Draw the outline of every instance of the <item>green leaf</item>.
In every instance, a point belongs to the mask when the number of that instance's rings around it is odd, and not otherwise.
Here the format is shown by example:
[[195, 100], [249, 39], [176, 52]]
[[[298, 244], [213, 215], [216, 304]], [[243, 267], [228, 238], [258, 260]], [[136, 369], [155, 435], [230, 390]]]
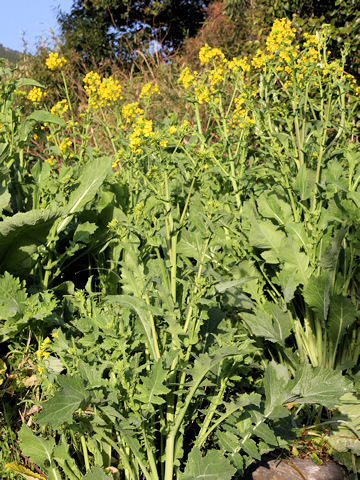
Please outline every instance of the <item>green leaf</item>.
[[291, 301], [294, 297], [295, 292], [300, 280], [298, 275], [298, 271], [296, 267], [288, 265], [285, 265], [283, 269], [279, 273], [277, 277], [281, 286], [284, 300], [287, 303]]
[[24, 285], [20, 282], [18, 278], [14, 278], [10, 273], [6, 272], [0, 278], [0, 319], [6, 320], [17, 315], [22, 313], [25, 307], [25, 303], [27, 299], [27, 294]]
[[282, 311], [279, 306], [268, 301], [266, 304], [256, 309], [254, 314], [242, 313], [241, 315], [253, 335], [265, 338], [266, 340], [284, 345], [286, 337], [290, 336], [292, 324], [291, 315], [289, 311], [287, 312]]
[[33, 79], [29, 78], [21, 78], [17, 80], [16, 80], [15, 84], [17, 89], [22, 87], [25, 86], [35, 86], [40, 88], [45, 89], [44, 85], [41, 84], [37, 81]]
[[89, 393], [86, 391], [84, 383], [80, 376], [61, 375], [57, 378], [62, 390], [56, 392], [53, 398], [52, 398], [43, 404], [43, 408], [38, 417], [37, 422], [42, 425], [50, 424], [55, 429], [66, 423], [71, 424], [73, 420], [72, 417], [73, 413], [78, 409], [83, 402], [87, 401], [89, 397]]
[[350, 382], [342, 375], [341, 371], [334, 370], [321, 367], [314, 368], [308, 364], [297, 367], [295, 377], [288, 385], [289, 397], [288, 401], [291, 402], [306, 404], [319, 404], [330, 408], [337, 404], [340, 397], [346, 393], [350, 387]]
[[273, 416], [279, 416], [281, 417], [287, 415], [287, 412], [280, 407], [288, 400], [288, 391], [287, 387], [289, 380], [289, 373], [287, 369], [284, 365], [279, 365], [274, 362], [270, 362], [265, 371], [264, 378], [265, 402], [265, 415], [270, 418]]
[[66, 215], [67, 215], [57, 227], [57, 232], [60, 232], [67, 226], [71, 219], [71, 215], [82, 210], [88, 202], [89, 203], [94, 198], [106, 177], [111, 171], [111, 160], [107, 157], [101, 157], [88, 162], [81, 171], [80, 182], [79, 186], [71, 193], [68, 203], [65, 207]]
[[170, 389], [163, 385], [163, 383], [167, 377], [167, 372], [163, 369], [161, 360], [158, 360], [153, 366], [149, 377], [140, 377], [142, 383], [138, 385], [137, 392], [133, 397], [143, 403], [146, 409], [149, 409], [153, 404], [158, 405], [165, 403], [165, 399], [160, 396], [165, 395], [170, 392]]
[[208, 450], [206, 455], [202, 456], [200, 449], [195, 446], [190, 453], [188, 459], [184, 473], [180, 473], [180, 480], [230, 480], [235, 473], [235, 468], [230, 463], [228, 459], [223, 456], [219, 450]]
[[278, 442], [274, 433], [266, 423], [262, 422], [253, 430], [253, 434], [265, 441], [268, 444], [273, 446], [277, 446]]
[[247, 439], [242, 442], [241, 443], [241, 448], [253, 459], [258, 460], [262, 459], [255, 441], [254, 440], [250, 438], [245, 438]]
[[66, 123], [64, 119], [45, 110], [38, 110], [33, 112], [27, 117], [25, 121], [32, 120], [43, 123], [53, 123], [57, 124], [61, 127], [65, 127]]
[[67, 442], [66, 437], [62, 434], [58, 445], [56, 445], [53, 451], [53, 458], [61, 468], [69, 480], [77, 480], [81, 477], [81, 473], [77, 465], [75, 460], [71, 456], [69, 452], [69, 445]]
[[303, 294], [306, 302], [318, 315], [322, 322], [326, 321], [328, 314], [330, 302], [330, 283], [329, 276], [327, 272], [323, 272], [319, 277], [311, 276], [304, 288]]
[[0, 261], [2, 270], [7, 270], [16, 275], [20, 275], [24, 272], [30, 271], [34, 263], [32, 256], [36, 251], [38, 246], [46, 243], [47, 236], [56, 219], [63, 215], [63, 210], [34, 210], [24, 213], [18, 213], [11, 217], [5, 218], [0, 224]]
[[306, 200], [310, 198], [313, 192], [315, 181], [315, 172], [306, 168], [305, 164], [302, 164], [298, 171], [294, 185], [294, 189], [299, 195], [302, 201]]
[[[346, 332], [349, 327], [354, 323], [357, 317], [357, 310], [350, 299], [342, 296], [335, 296], [331, 298], [331, 299], [328, 323], [328, 335], [331, 342], [334, 350], [336, 349], [340, 341]], [[334, 356], [336, 353], [334, 351]]]
[[250, 244], [254, 247], [265, 249], [271, 249], [277, 254], [284, 243], [286, 239], [285, 234], [281, 231], [275, 225], [269, 221], [258, 221], [254, 219], [248, 236]]
[[103, 469], [98, 466], [93, 466], [86, 475], [82, 477], [82, 480], [113, 480], [113, 476], [111, 475], [106, 474]]
[[79, 224], [74, 233], [73, 240], [75, 243], [80, 242], [84, 243], [88, 243], [92, 234], [98, 229], [98, 227], [95, 223], [85, 222], [80, 224]]
[[297, 282], [305, 285], [313, 270], [309, 267], [309, 257], [305, 253], [301, 252], [299, 246], [289, 241], [288, 245], [282, 249], [279, 253], [279, 259], [283, 261], [285, 268], [291, 269], [295, 267], [297, 272]]
[[23, 454], [30, 458], [31, 461], [39, 466], [43, 469], [48, 468], [52, 461], [52, 456], [55, 444], [55, 440], [53, 438], [45, 439], [39, 436], [34, 435], [31, 429], [24, 424], [23, 424], [19, 432], [18, 436], [21, 450]]
[[284, 225], [288, 223], [293, 220], [292, 212], [291, 207], [288, 203], [281, 199], [277, 193], [263, 193], [257, 200], [257, 205], [259, 213], [264, 217], [276, 220], [279, 225]]
[[151, 330], [150, 316], [149, 315], [153, 309], [151, 306], [146, 304], [146, 302], [136, 297], [129, 295], [114, 295], [106, 297], [109, 302], [117, 302], [122, 306], [130, 309], [136, 312], [138, 318], [147, 342], [151, 350], [154, 359], [158, 358], [157, 357], [153, 340]]

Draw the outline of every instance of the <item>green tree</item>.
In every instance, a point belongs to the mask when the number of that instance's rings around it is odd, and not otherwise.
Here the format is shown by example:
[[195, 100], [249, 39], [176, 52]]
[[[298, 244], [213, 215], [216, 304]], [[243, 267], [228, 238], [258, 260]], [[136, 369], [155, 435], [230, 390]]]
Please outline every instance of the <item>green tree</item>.
[[147, 51], [152, 42], [156, 41], [160, 43], [164, 52], [168, 53], [176, 49], [187, 36], [193, 36], [201, 26], [205, 18], [208, 0], [162, 0], [140, 1], [121, 0], [74, 0], [70, 13], [60, 12], [58, 16], [62, 37], [65, 47], [74, 49], [86, 61], [93, 60], [97, 62], [103, 58], [112, 56], [118, 60], [127, 62], [131, 59], [136, 49]]

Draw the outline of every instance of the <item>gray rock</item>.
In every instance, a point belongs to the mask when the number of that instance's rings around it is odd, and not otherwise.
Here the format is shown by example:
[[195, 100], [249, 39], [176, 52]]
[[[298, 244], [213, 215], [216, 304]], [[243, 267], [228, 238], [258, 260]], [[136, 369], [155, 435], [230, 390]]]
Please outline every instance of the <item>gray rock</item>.
[[292, 458], [285, 460], [272, 460], [261, 465], [254, 471], [252, 476], [253, 480], [343, 480], [344, 478], [343, 472], [340, 466], [331, 461], [318, 465], [311, 460], [307, 459]]

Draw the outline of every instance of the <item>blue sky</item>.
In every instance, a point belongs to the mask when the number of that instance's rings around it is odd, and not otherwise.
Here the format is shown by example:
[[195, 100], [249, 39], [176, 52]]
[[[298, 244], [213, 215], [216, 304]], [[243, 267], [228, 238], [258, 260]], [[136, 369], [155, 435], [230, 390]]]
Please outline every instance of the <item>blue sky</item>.
[[58, 34], [56, 15], [58, 8], [66, 12], [70, 11], [73, 0], [0, 0], [0, 42], [3, 46], [23, 52], [23, 46], [22, 35], [24, 32], [24, 37], [28, 45], [28, 52], [34, 53], [37, 42], [44, 37], [50, 37], [49, 30], [51, 29]]

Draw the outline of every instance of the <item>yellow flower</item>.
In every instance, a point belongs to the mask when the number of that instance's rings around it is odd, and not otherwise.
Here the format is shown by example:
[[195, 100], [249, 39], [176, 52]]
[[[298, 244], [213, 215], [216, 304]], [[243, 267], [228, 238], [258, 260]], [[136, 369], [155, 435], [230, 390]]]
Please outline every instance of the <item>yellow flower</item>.
[[160, 146], [162, 147], [166, 147], [168, 143], [168, 140], [164, 140], [166, 139], [160, 141]]
[[195, 88], [195, 92], [197, 99], [199, 103], [200, 104], [204, 103], [208, 103], [210, 99], [210, 92], [208, 87], [206, 86], [202, 88], [199, 87]]
[[101, 79], [100, 75], [96, 72], [91, 71], [84, 77], [83, 81], [85, 90], [89, 97], [88, 110], [95, 110], [102, 107], [106, 106], [110, 106], [112, 102], [116, 101], [117, 99], [121, 98], [121, 86], [117, 80], [114, 80], [112, 76], [105, 78]]
[[158, 94], [160, 93], [157, 83], [153, 84], [153, 82], [149, 82], [143, 86], [141, 90], [141, 92], [139, 96], [140, 99], [144, 97], [150, 97], [154, 94]]
[[222, 63], [226, 63], [226, 60], [224, 55], [222, 51], [218, 48], [212, 48], [207, 44], [206, 44], [200, 49], [199, 54], [199, 58], [202, 65], [204, 65], [213, 59], [216, 63], [220, 64]]
[[46, 60], [46, 65], [49, 69], [53, 71], [57, 69], [61, 69], [67, 62], [67, 60], [63, 57], [59, 57], [58, 53], [50, 52], [49, 56]]
[[43, 356], [46, 360], [50, 355], [50, 353], [46, 351], [44, 353], [43, 351]]
[[238, 58], [234, 57], [231, 62], [230, 60], [227, 65], [228, 69], [234, 72], [241, 70], [244, 72], [249, 72], [251, 68], [250, 64], [246, 62], [248, 61], [247, 57], [242, 58]]
[[40, 366], [38, 366], [38, 370], [39, 374], [42, 374], [44, 370], [44, 367]]
[[68, 101], [64, 99], [59, 101], [51, 108], [50, 112], [51, 114], [56, 115], [62, 118], [63, 118], [65, 114], [68, 110], [69, 106], [67, 102]]
[[59, 147], [60, 150], [63, 155], [64, 155], [69, 152], [68, 151], [72, 145], [72, 142], [69, 137], [66, 137], [60, 142]]
[[36, 102], [40, 102], [42, 98], [46, 96], [46, 92], [44, 92], [38, 87], [33, 87], [28, 94], [26, 98], [31, 101], [35, 103]]
[[43, 342], [44, 345], [50, 344], [51, 343], [51, 339], [48, 337], [46, 337]]
[[172, 125], [169, 129], [169, 133], [171, 134], [175, 134], [177, 130], [176, 126]]
[[122, 116], [125, 121], [125, 123], [131, 123], [132, 119], [136, 118], [137, 116], [141, 116], [144, 114], [144, 110], [139, 107], [139, 103], [137, 102], [132, 102], [134, 103], [130, 103], [123, 105], [122, 110]]
[[55, 331], [57, 332], [52, 333], [52, 337], [55, 338], [57, 338], [59, 335], [59, 331]]
[[179, 82], [183, 85], [185, 89], [189, 89], [189, 88], [195, 77], [195, 72], [191, 73], [190, 69], [187, 67], [185, 67], [181, 73], [179, 78]]

